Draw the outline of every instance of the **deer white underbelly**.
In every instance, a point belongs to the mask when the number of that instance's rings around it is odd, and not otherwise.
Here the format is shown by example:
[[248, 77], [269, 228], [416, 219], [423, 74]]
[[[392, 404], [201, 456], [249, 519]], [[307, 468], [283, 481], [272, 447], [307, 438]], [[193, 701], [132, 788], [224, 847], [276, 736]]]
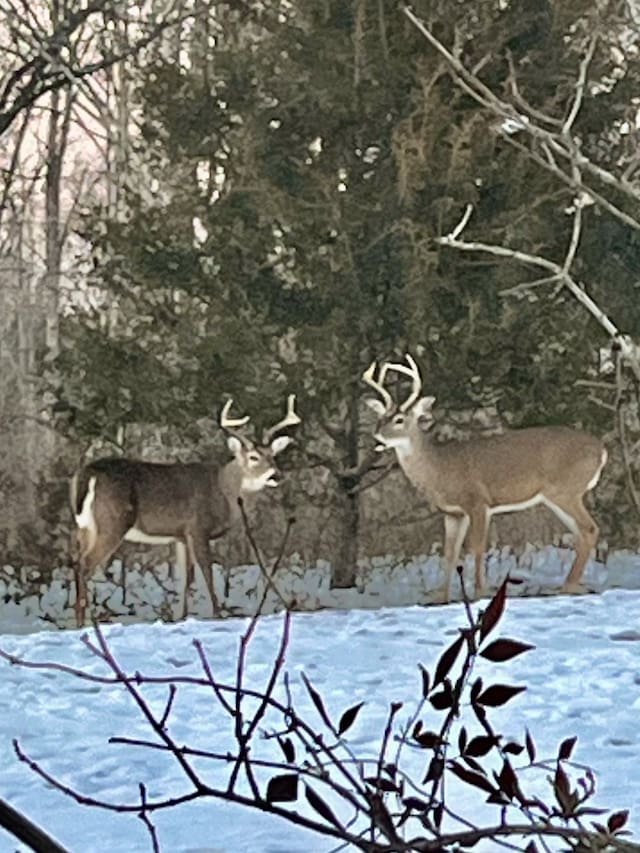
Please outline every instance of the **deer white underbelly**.
[[[500, 504], [488, 507], [487, 510], [489, 517], [499, 514], [522, 510], [547, 502], [543, 495], [539, 493], [531, 498], [521, 502], [517, 502], [506, 504]], [[453, 515], [467, 516], [467, 513], [463, 507], [459, 505], [449, 504], [438, 504], [438, 508], [443, 512]]]
[[489, 516], [515, 511], [518, 511], [530, 508], [545, 502], [544, 496], [539, 493], [524, 501], [498, 505], [489, 507], [488, 512]]
[[152, 535], [146, 533], [135, 527], [131, 527], [127, 532], [123, 538], [127, 541], [142, 544], [169, 544], [176, 541], [176, 537], [172, 536]]

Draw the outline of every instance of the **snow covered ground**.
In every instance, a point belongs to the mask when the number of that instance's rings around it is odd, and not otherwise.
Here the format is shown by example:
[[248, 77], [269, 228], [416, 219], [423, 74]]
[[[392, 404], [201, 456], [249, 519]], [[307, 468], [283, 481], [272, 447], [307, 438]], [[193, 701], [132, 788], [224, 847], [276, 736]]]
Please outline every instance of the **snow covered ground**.
[[[498, 729], [522, 742], [525, 727], [531, 731], [540, 757], [554, 757], [563, 738], [578, 735], [574, 759], [594, 767], [598, 780], [597, 805], [631, 809], [631, 828], [640, 832], [640, 576], [638, 556], [629, 554], [589, 569], [604, 587], [618, 586], [587, 597], [511, 597], [497, 634], [534, 644], [537, 648], [503, 665], [482, 661], [478, 673], [509, 684], [527, 684], [529, 688], [490, 716]], [[161, 751], [107, 743], [110, 736], [151, 739], [151, 733], [123, 688], [84, 682], [60, 672], [31, 670], [1, 662], [0, 741], [3, 756], [0, 795], [43, 827], [74, 853], [134, 853], [151, 849], [147, 831], [138, 818], [82, 806], [49, 787], [15, 757], [10, 741], [16, 737], [27, 754], [64, 783], [89, 796], [114, 802], [137, 802], [139, 782], [147, 782], [149, 798], [178, 795], [189, 788], [174, 761]], [[403, 701], [397, 728], [410, 717], [420, 696], [419, 662], [431, 669], [465, 620], [461, 604], [295, 613], [286, 663], [297, 709], [314, 721], [318, 718], [300, 678], [304, 671], [324, 698], [329, 713], [335, 717], [360, 700], [365, 703], [348, 737], [359, 755], [375, 757], [390, 702]], [[336, 846], [327, 840], [260, 813], [210, 799], [155, 815], [163, 853], [322, 853]], [[107, 641], [124, 670], [152, 675], [202, 675], [193, 640], [200, 639], [219, 680], [233, 683], [239, 639], [248, 620], [232, 618], [218, 621], [189, 620], [175, 624], [116, 624], [105, 627]], [[168, 723], [177, 742], [204, 749], [233, 750], [233, 728], [209, 690], [181, 686]], [[53, 661], [101, 674], [106, 668], [80, 642], [80, 632], [70, 630], [0, 636], [0, 648], [33, 661]], [[263, 617], [248, 654], [248, 683], [265, 684], [280, 637], [281, 614]], [[462, 785], [456, 799], [458, 810], [484, 820], [483, 807], [468, 808], [478, 798]], [[200, 764], [205, 781], [223, 786], [229, 767]], [[145, 696], [157, 711], [165, 706], [167, 687], [145, 687]], [[547, 554], [534, 560], [538, 580], [559, 567]], [[0, 834], [0, 851], [27, 850], [6, 834]], [[260, 741], [263, 758], [280, 754], [274, 741]], [[407, 760], [417, 761], [416, 774], [424, 773], [424, 756], [414, 751]], [[36, 627], [15, 621], [17, 631]]]

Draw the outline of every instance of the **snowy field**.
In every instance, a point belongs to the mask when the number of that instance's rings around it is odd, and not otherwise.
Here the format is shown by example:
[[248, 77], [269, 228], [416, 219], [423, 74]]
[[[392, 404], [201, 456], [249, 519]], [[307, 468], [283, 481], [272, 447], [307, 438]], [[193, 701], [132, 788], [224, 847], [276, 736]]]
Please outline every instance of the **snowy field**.
[[[631, 809], [631, 828], [640, 831], [640, 570], [638, 555], [627, 554], [607, 565], [591, 564], [590, 571], [603, 587], [619, 586], [586, 597], [510, 597], [497, 636], [516, 638], [537, 647], [504, 665], [481, 661], [478, 672], [487, 678], [529, 688], [490, 716], [498, 730], [522, 742], [525, 726], [533, 733], [539, 757], [553, 758], [562, 739], [577, 734], [574, 760], [594, 767], [598, 780], [597, 805]], [[25, 752], [61, 781], [85, 795], [114, 802], [137, 802], [139, 782], [147, 782], [149, 798], [175, 796], [189, 789], [171, 757], [156, 750], [107, 743], [110, 736], [149, 739], [153, 737], [123, 687], [92, 684], [58, 672], [30, 670], [1, 661], [0, 736], [4, 756], [0, 795], [44, 828], [74, 853], [151, 851], [148, 833], [138, 818], [79, 805], [47, 785], [15, 757], [11, 743], [16, 737]], [[348, 737], [358, 755], [375, 757], [390, 702], [405, 702], [398, 718], [398, 730], [411, 715], [420, 696], [419, 662], [431, 669], [465, 620], [461, 604], [332, 611], [294, 614], [285, 670], [289, 672], [296, 708], [313, 722], [319, 720], [300, 678], [304, 671], [324, 698], [328, 711], [335, 718], [357, 701], [365, 703]], [[334, 849], [332, 842], [267, 815], [210, 799], [155, 815], [162, 852], [180, 853], [320, 853]], [[199, 638], [220, 681], [233, 684], [239, 639], [248, 621], [242, 617], [216, 621], [190, 620], [175, 624], [114, 624], [104, 628], [109, 645], [124, 670], [149, 675], [203, 675], [192, 640]], [[232, 723], [222, 714], [211, 691], [181, 686], [168, 723], [177, 743], [223, 752], [234, 747]], [[94, 673], [105, 673], [105, 666], [82, 645], [79, 632], [71, 630], [0, 636], [1, 648], [30, 660], [62, 663]], [[279, 642], [282, 615], [263, 616], [248, 653], [247, 681], [255, 686], [265, 683]], [[206, 782], [223, 787], [229, 768], [209, 762], [199, 765]], [[481, 806], [470, 812], [471, 790], [461, 786], [456, 807], [481, 822], [488, 817]], [[145, 687], [145, 695], [156, 711], [165, 705], [167, 687]], [[6, 834], [0, 834], [0, 851], [26, 851]], [[258, 745], [263, 757], [282, 757], [273, 740]], [[424, 754], [408, 753], [418, 776], [424, 772]]]

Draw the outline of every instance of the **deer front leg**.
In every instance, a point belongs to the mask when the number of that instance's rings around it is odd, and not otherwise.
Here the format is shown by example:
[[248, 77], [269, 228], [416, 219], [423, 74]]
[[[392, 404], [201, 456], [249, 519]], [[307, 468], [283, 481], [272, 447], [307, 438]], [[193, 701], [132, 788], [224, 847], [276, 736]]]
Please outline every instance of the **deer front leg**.
[[451, 584], [453, 571], [458, 564], [462, 547], [469, 524], [469, 516], [462, 514], [446, 513], [444, 517], [445, 534], [444, 553], [444, 560], [445, 580], [442, 588], [443, 600], [448, 603], [451, 599]]
[[[192, 533], [189, 538], [191, 545], [192, 557], [192, 561], [198, 564], [203, 575], [212, 605], [212, 613], [213, 617], [218, 617], [220, 610], [219, 603], [215, 592], [213, 579], [212, 558], [209, 542], [208, 534], [204, 533]], [[193, 568], [192, 570], [191, 581], [193, 580]]]
[[476, 505], [469, 512], [469, 526], [468, 545], [474, 557], [474, 579], [475, 583], [474, 598], [480, 598], [487, 595], [485, 564], [486, 545], [489, 520], [487, 505]]

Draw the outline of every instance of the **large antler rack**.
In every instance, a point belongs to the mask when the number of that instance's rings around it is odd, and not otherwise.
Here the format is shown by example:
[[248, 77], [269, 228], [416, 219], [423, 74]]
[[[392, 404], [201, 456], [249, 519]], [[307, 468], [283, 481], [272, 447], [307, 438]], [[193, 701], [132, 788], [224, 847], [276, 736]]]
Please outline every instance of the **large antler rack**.
[[380, 397], [385, 407], [386, 412], [389, 413], [394, 409], [394, 403], [391, 395], [384, 386], [384, 380], [389, 367], [388, 363], [383, 364], [379, 372], [377, 381], [375, 377], [377, 362], [374, 360], [366, 371], [362, 375], [362, 380], [374, 390]]
[[265, 431], [263, 435], [263, 443], [266, 445], [279, 433], [292, 426], [295, 426], [301, 423], [301, 419], [295, 411], [295, 404], [296, 394], [289, 394], [287, 400], [287, 410], [284, 418], [278, 422], [273, 426]]
[[250, 416], [247, 415], [239, 418], [231, 417], [229, 413], [233, 403], [233, 399], [229, 398], [224, 405], [220, 415], [220, 425], [223, 430], [238, 437], [246, 447], [251, 444], [250, 440], [238, 430], [245, 425], [250, 421]]
[[386, 375], [389, 370], [408, 376], [412, 379], [412, 389], [407, 399], [398, 406], [398, 411], [405, 412], [412, 407], [421, 393], [422, 383], [419, 369], [417, 364], [410, 354], [406, 354], [405, 358], [409, 366], [401, 363], [385, 362], [380, 369], [377, 380], [374, 378], [377, 364], [375, 360], [362, 375], [362, 380], [378, 393], [388, 414], [396, 408], [391, 395], [384, 385]]
[[400, 404], [399, 411], [404, 412], [408, 411], [414, 404], [420, 395], [422, 388], [422, 381], [419, 368], [417, 364], [411, 355], [407, 353], [405, 358], [409, 366], [399, 363], [394, 363], [388, 362], [384, 365], [389, 369], [407, 376], [412, 379], [412, 389], [406, 400]]

